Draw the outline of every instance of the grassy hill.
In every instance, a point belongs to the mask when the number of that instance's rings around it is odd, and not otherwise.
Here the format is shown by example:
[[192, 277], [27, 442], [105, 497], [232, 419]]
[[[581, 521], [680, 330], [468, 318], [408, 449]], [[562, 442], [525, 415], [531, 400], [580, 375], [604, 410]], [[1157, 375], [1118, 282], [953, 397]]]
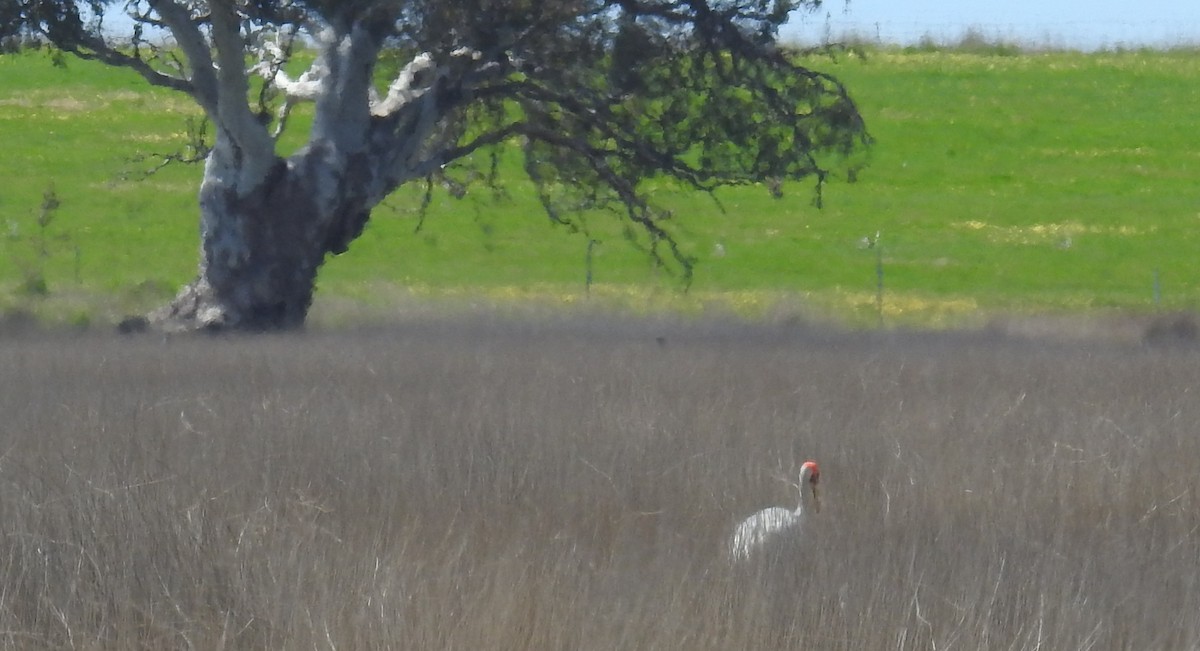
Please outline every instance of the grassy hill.
[[[600, 215], [589, 224], [594, 239], [592, 302], [696, 311], [721, 306], [749, 316], [796, 312], [863, 324], [877, 322], [877, 269], [882, 267], [884, 323], [934, 325], [962, 322], [1001, 312], [1181, 309], [1200, 303], [1200, 262], [1194, 252], [1200, 216], [1200, 62], [1193, 52], [1041, 53], [879, 50], [810, 64], [839, 75], [853, 91], [878, 142], [858, 183], [836, 183], [826, 190], [824, 209], [813, 207], [811, 188], [797, 185], [780, 201], [759, 187], [721, 193], [721, 205], [663, 183], [653, 189], [656, 200], [676, 211], [673, 230], [699, 262], [688, 294], [622, 239], [619, 225]], [[0, 56], [0, 309], [22, 308], [57, 319], [103, 320], [162, 301], [194, 273], [197, 245], [195, 196], [201, 169], [174, 165], [143, 179], [160, 155], [181, 149], [186, 118], [197, 113], [186, 98], [145, 86], [135, 75], [73, 60], [57, 68], [45, 52]], [[382, 206], [362, 239], [323, 270], [316, 311], [366, 304], [377, 310], [429, 296], [583, 302], [588, 238], [549, 223], [518, 179], [501, 198], [480, 189], [461, 201], [439, 195], [426, 222], [417, 230], [418, 191], [404, 188]], [[36, 224], [44, 194], [50, 187], [61, 204], [45, 229]], [[879, 248], [867, 245], [879, 233]]]

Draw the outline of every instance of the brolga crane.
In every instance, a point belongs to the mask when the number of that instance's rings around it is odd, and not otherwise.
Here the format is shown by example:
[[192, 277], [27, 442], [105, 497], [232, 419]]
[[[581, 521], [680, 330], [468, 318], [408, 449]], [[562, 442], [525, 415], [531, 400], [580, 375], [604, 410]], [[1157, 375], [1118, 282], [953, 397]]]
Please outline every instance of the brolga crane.
[[805, 518], [807, 502], [811, 502], [814, 511], [819, 512], [820, 508], [818, 488], [820, 469], [815, 461], [809, 460], [802, 464], [799, 475], [800, 481], [798, 485], [800, 496], [798, 506], [793, 510], [782, 507], [774, 507], [761, 510], [740, 523], [735, 530], [730, 542], [730, 553], [734, 560], [746, 560], [771, 539], [787, 534], [796, 535], [802, 527]]

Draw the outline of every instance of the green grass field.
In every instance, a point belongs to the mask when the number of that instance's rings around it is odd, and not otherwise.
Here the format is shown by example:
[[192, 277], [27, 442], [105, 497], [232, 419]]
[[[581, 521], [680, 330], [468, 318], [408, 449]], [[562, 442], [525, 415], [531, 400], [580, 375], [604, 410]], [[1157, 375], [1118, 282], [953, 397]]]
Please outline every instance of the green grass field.
[[[810, 187], [794, 186], [783, 200], [773, 200], [763, 187], [721, 192], [724, 213], [709, 198], [659, 183], [653, 197], [678, 215], [671, 228], [699, 264], [688, 295], [626, 243], [612, 219], [596, 215], [589, 225], [596, 240], [592, 299], [645, 309], [708, 310], [714, 305], [750, 316], [788, 312], [861, 324], [876, 323], [877, 254], [882, 250], [885, 322], [891, 325], [950, 325], [1008, 312], [1186, 309], [1200, 301], [1200, 262], [1193, 252], [1200, 209], [1200, 61], [1191, 50], [1157, 52], [988, 54], [879, 50], [810, 64], [841, 76], [857, 99], [878, 142], [858, 183], [837, 182], [826, 189], [824, 209], [813, 208]], [[196, 260], [198, 167], [170, 167], [143, 181], [136, 178], [155, 161], [134, 158], [179, 150], [186, 118], [196, 112], [186, 98], [147, 87], [136, 76], [77, 61], [55, 68], [45, 52], [0, 57], [0, 273], [0, 307], [27, 309], [50, 318], [104, 321], [160, 302], [193, 274]], [[549, 223], [518, 178], [501, 201], [482, 188], [461, 201], [439, 196], [423, 229], [416, 233], [417, 190], [403, 189], [387, 201], [351, 252], [329, 263], [321, 276], [316, 313], [355, 304], [385, 309], [430, 298], [583, 302], [587, 238]], [[47, 230], [46, 253], [39, 252], [36, 220], [44, 191], [52, 184], [62, 204]], [[31, 296], [22, 281], [42, 270], [49, 293]], [[881, 250], [863, 245], [879, 231]]]

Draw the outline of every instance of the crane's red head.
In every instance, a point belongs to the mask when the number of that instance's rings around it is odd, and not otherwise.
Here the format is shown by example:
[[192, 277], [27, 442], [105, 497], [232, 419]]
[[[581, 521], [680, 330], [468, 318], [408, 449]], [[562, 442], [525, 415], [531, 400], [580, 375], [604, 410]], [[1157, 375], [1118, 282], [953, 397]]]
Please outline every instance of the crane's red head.
[[816, 484], [819, 482], [820, 470], [817, 463], [812, 460], [806, 460], [801, 467], [801, 475], [807, 474], [807, 480], [812, 484]]

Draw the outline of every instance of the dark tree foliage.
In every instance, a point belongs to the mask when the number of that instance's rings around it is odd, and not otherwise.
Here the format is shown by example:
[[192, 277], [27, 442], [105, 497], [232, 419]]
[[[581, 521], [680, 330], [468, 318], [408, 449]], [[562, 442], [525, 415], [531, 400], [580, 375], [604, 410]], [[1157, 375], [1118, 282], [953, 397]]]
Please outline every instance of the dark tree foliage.
[[0, 52], [13, 51], [17, 50], [20, 42], [19, 37], [25, 33], [27, 28], [22, 15], [22, 7], [17, 0], [0, 0]]
[[[779, 28], [793, 12], [816, 9], [817, 0], [169, 0], [0, 0], [0, 28], [28, 28], [70, 53], [134, 69], [152, 83], [193, 94], [222, 134], [223, 112], [199, 86], [207, 73], [191, 70], [179, 59], [196, 57], [180, 39], [181, 53], [152, 46], [151, 30], [178, 26], [180, 14], [200, 28], [210, 52], [220, 50], [218, 16], [237, 17], [244, 52], [212, 61], [254, 60], [265, 35], [302, 37], [289, 43], [343, 43], [323, 50], [330, 61], [355, 55], [344, 43], [367, 43], [371, 58], [361, 63], [369, 75], [381, 76], [386, 58], [404, 63], [424, 55], [437, 67], [416, 69], [411, 84], [436, 94], [437, 136], [421, 143], [430, 189], [444, 179], [495, 179], [482, 152], [516, 146], [524, 155], [524, 167], [551, 218], [577, 226], [577, 210], [610, 209], [624, 217], [657, 258], [663, 243], [687, 275], [692, 265], [662, 223], [667, 215], [650, 204], [640, 189], [647, 178], [669, 176], [703, 192], [723, 186], [762, 183], [775, 193], [788, 181], [812, 179], [816, 198], [829, 175], [852, 170], [869, 139], [856, 106], [839, 80], [802, 65], [776, 42]], [[394, 143], [412, 126], [409, 112], [372, 116], [371, 133], [390, 135], [372, 141]], [[268, 90], [246, 100], [268, 122], [282, 99]], [[104, 26], [114, 8], [134, 17], [134, 31], [118, 37]], [[372, 205], [363, 205], [364, 213], [344, 227], [346, 244], [361, 230]], [[468, 175], [465, 166], [486, 166]]]

